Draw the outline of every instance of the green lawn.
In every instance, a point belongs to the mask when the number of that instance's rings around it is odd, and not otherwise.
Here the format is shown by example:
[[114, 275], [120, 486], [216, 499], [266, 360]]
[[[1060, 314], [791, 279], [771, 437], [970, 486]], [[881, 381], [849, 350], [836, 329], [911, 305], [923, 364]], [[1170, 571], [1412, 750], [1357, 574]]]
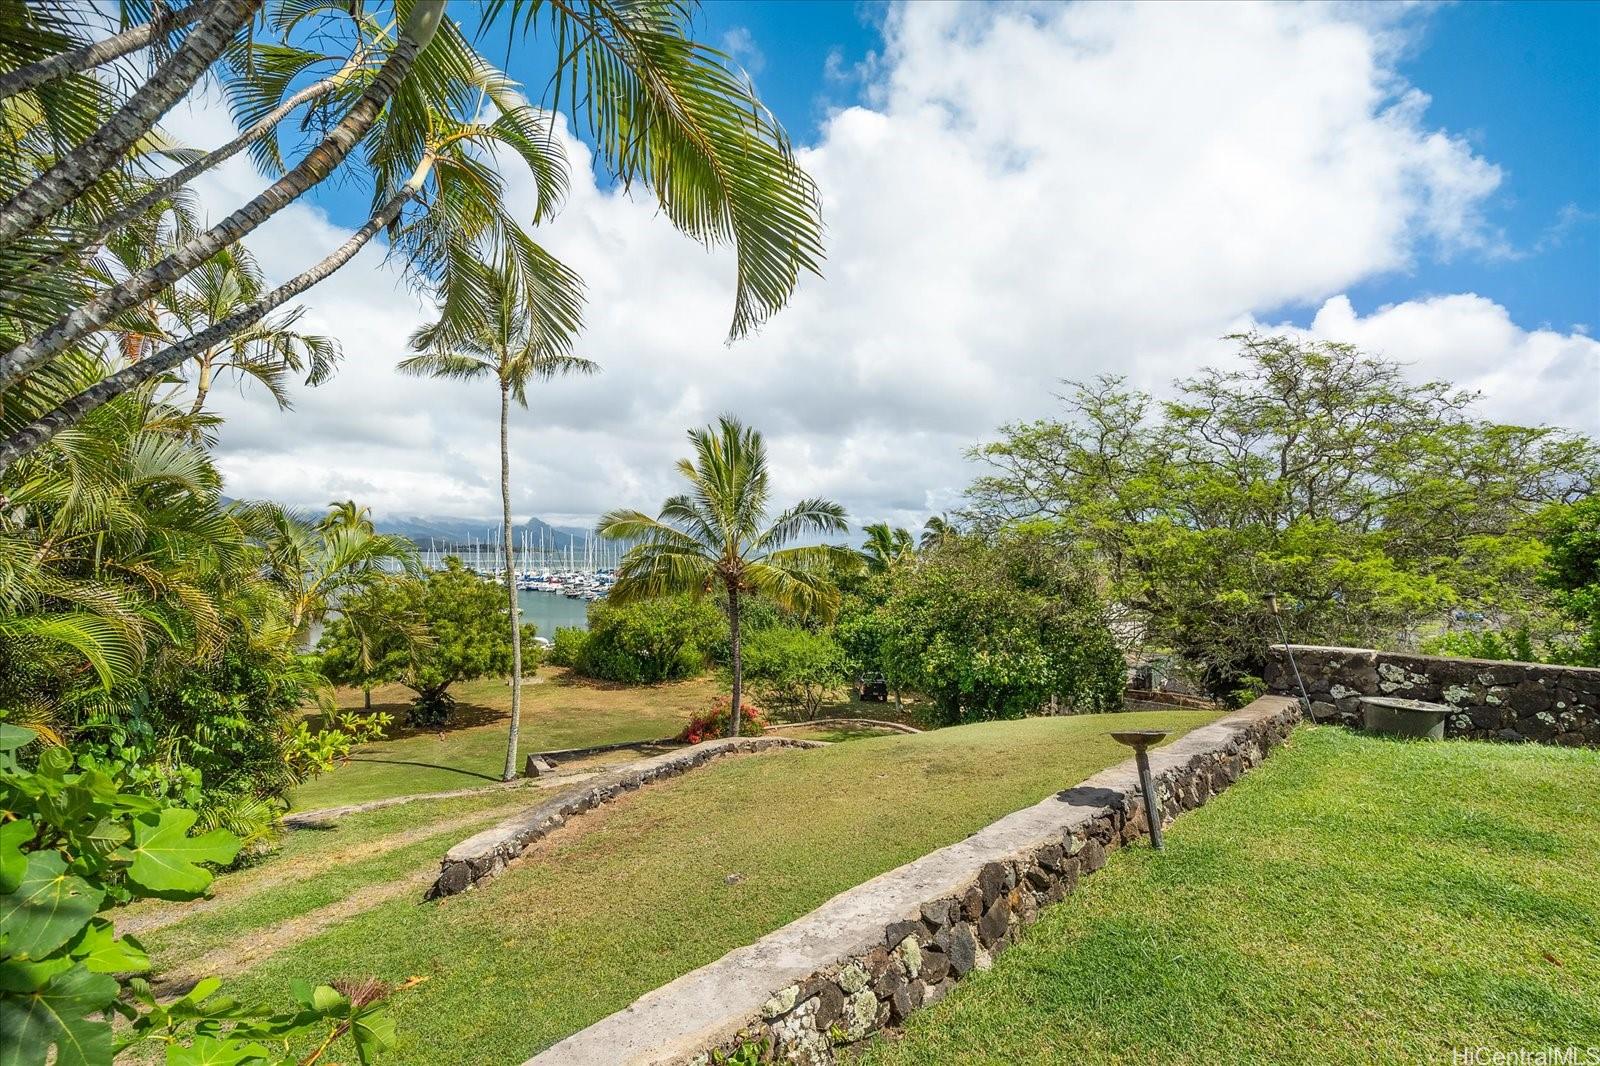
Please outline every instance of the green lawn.
[[862, 1066], [930, 1064], [1450, 1062], [1452, 1049], [1600, 1045], [1600, 752], [1458, 741], [1424, 744], [1384, 741], [1326, 727], [1301, 729], [1287, 747], [1219, 799], [1175, 823], [1160, 856], [1143, 847], [1120, 852], [1065, 903], [1045, 911], [1038, 925], [990, 971], [958, 986], [943, 1003], [913, 1016], [904, 1039], [879, 1042]]
[[[505, 679], [488, 679], [452, 687], [458, 703], [451, 726], [442, 732], [414, 732], [402, 726], [412, 692], [397, 684], [374, 689], [374, 709], [390, 712], [397, 722], [388, 739], [360, 748], [351, 763], [302, 786], [295, 795], [295, 808], [305, 810], [415, 793], [471, 788], [499, 781], [505, 753], [510, 691]], [[522, 752], [592, 746], [627, 741], [658, 739], [678, 734], [691, 713], [706, 707], [720, 690], [712, 677], [652, 686], [618, 686], [579, 678], [560, 668], [540, 668], [537, 683], [525, 684], [520, 748]], [[341, 690], [339, 702], [345, 709], [361, 709], [363, 695], [357, 690]]]
[[[629, 794], [540, 844], [511, 869], [474, 892], [424, 906], [413, 892], [377, 904], [284, 949], [227, 984], [239, 995], [282, 1000], [290, 979], [373, 976], [394, 982], [418, 974], [430, 979], [396, 1004], [403, 1045], [386, 1063], [515, 1063], [666, 982], [805, 913], [837, 893], [971, 832], [1125, 757], [1106, 731], [1134, 726], [1185, 731], [1215, 718], [1213, 714], [1180, 711], [1028, 720], [855, 740], [826, 749], [781, 751], [724, 760], [680, 778]], [[341, 893], [361, 894], [433, 866], [444, 847], [425, 837], [397, 853], [315, 874], [274, 900], [242, 900], [142, 937], [161, 967], [183, 966], [228, 942], [245, 944]], [[438, 809], [431, 800], [365, 816], [356, 826], [427, 825]]]

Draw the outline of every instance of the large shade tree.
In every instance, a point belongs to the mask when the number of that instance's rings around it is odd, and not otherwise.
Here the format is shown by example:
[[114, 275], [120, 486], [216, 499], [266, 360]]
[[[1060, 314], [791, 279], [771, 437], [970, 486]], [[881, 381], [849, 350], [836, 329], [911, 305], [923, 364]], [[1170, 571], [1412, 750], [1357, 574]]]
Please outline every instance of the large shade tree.
[[1291, 634], [1298, 639], [1365, 646], [1410, 646], [1460, 612], [1515, 629], [1538, 606], [1537, 547], [1530, 520], [1542, 506], [1589, 497], [1600, 482], [1600, 442], [1562, 429], [1494, 424], [1473, 416], [1473, 397], [1444, 382], [1409, 381], [1401, 365], [1343, 344], [1253, 334], [1234, 336], [1240, 358], [1229, 369], [1208, 368], [1176, 385], [1164, 403], [1113, 378], [1072, 384], [1061, 416], [1001, 427], [999, 439], [972, 452], [989, 470], [970, 487], [967, 517], [984, 532], [1042, 518], [1092, 555], [1108, 579], [1111, 597], [1134, 614], [1155, 649], [1175, 652], [1197, 666], [1211, 690], [1228, 695], [1263, 668], [1264, 647], [1276, 636], [1261, 594], [1282, 591]]
[[[821, 259], [817, 196], [778, 124], [725, 56], [689, 38], [694, 5], [666, 0], [497, 0], [458, 7], [485, 28], [540, 38], [552, 65], [529, 80], [548, 87], [544, 108], [524, 103], [509, 80], [478, 54], [440, 0], [404, 0], [367, 4], [201, 0], [156, 8], [156, 25], [132, 26], [106, 47], [44, 0], [7, 4], [0, 57], [0, 397], [7, 398], [0, 427], [1, 469], [107, 402], [231, 338], [338, 270], [384, 230], [399, 264], [420, 287], [442, 293], [472, 284], [464, 265], [488, 255], [510, 257], [536, 301], [528, 310], [556, 350], [568, 345], [580, 324], [581, 294], [577, 277], [541, 249], [506, 211], [491, 144], [521, 158], [536, 176], [536, 223], [557, 209], [564, 190], [564, 155], [551, 115], [564, 110], [614, 180], [648, 188], [672, 225], [709, 245], [732, 245], [736, 279], [732, 336], [743, 335], [786, 302], [802, 271], [816, 271]], [[371, 215], [344, 243], [228, 317], [132, 362], [107, 355], [98, 379], [58, 371], [93, 346], [99, 330], [225, 250], [342, 170], [372, 191]], [[107, 285], [80, 270], [83, 254], [148, 196], [165, 197], [245, 149], [272, 180], [230, 215], [174, 244], [160, 259]], [[151, 189], [137, 162], [164, 150], [156, 123], [201, 81], [220, 74], [243, 131], [213, 151], [172, 156], [181, 168]], [[101, 79], [95, 69], [144, 45], [161, 42], [146, 78]]]
[[532, 300], [508, 263], [476, 267], [470, 307], [448, 308], [439, 320], [417, 330], [410, 342], [420, 352], [398, 364], [403, 373], [455, 380], [493, 380], [499, 395], [499, 436], [504, 582], [508, 603], [512, 657], [511, 712], [503, 779], [510, 780], [516, 776], [521, 713], [522, 649], [518, 612], [512, 519], [509, 426], [512, 402], [527, 410], [529, 384], [571, 374], [597, 373], [598, 364], [552, 347], [526, 311]]
[[846, 546], [826, 543], [797, 546], [798, 539], [846, 533], [849, 528], [841, 505], [819, 498], [801, 500], [768, 522], [770, 482], [765, 443], [760, 433], [725, 415], [713, 426], [688, 432], [694, 455], [680, 460], [676, 468], [688, 483], [688, 491], [665, 500], [656, 517], [634, 510], [615, 510], [604, 515], [597, 526], [601, 536], [635, 543], [623, 558], [610, 598], [620, 603], [668, 595], [725, 596], [730, 622], [731, 711], [730, 734], [738, 736], [743, 692], [741, 644], [741, 601], [757, 595], [796, 613], [830, 618], [838, 611], [840, 596], [833, 575], [859, 565], [859, 556]]

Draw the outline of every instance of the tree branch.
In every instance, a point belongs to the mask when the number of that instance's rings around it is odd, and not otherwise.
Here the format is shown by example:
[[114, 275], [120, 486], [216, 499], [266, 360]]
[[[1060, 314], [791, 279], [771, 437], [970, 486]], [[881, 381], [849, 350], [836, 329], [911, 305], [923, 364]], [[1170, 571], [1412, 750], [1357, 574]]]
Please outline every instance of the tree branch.
[[71, 75], [92, 69], [141, 49], [161, 35], [194, 22], [207, 14], [218, 0], [196, 0], [179, 10], [165, 8], [157, 12], [150, 22], [130, 28], [105, 39], [48, 57], [0, 76], [0, 101]]

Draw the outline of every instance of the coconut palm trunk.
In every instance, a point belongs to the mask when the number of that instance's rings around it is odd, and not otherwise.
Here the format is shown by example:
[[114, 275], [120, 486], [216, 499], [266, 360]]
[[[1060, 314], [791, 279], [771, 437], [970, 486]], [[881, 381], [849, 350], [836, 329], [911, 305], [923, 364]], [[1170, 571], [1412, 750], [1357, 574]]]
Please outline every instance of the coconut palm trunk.
[[431, 155], [424, 160], [405, 187], [336, 250], [308, 270], [237, 312], [187, 339], [123, 368], [63, 403], [0, 443], [0, 473], [19, 458], [33, 451], [101, 405], [222, 342], [326, 278], [350, 261], [377, 233], [384, 229], [419, 192], [433, 163]]
[[510, 724], [507, 749], [502, 779], [508, 781], [515, 779], [519, 739], [522, 690], [522, 650], [514, 562], [510, 493], [508, 428], [511, 397], [509, 380], [500, 381], [500, 475], [505, 573], [511, 629], [512, 660]]
[[430, 43], [442, 17], [446, 0], [418, 0], [409, 14], [399, 41], [359, 100], [296, 167], [218, 225], [179, 246], [163, 260], [111, 287], [0, 358], [0, 390], [8, 387], [32, 369], [60, 354], [80, 339], [110, 322], [114, 317], [158, 291], [171, 286], [192, 269], [243, 238], [327, 178], [366, 135], [411, 69], [418, 54]]
[[119, 207], [105, 218], [96, 228], [57, 247], [49, 257], [27, 272], [23, 280], [41, 281], [77, 252], [103, 243], [120, 229], [141, 218], [196, 177], [217, 167], [273, 131], [283, 119], [301, 106], [331, 93], [337, 88], [340, 74], [336, 74], [299, 91], [234, 139], [158, 181], [142, 196]]
[[448, 300], [439, 320], [414, 332], [410, 345], [420, 353], [401, 361], [398, 368], [405, 374], [462, 380], [494, 379], [500, 391], [500, 447], [502, 519], [506, 587], [513, 658], [511, 714], [503, 778], [514, 779], [520, 735], [522, 649], [514, 570], [515, 557], [510, 498], [509, 416], [512, 401], [526, 409], [528, 383], [576, 373], [595, 373], [598, 365], [567, 353], [561, 346], [569, 332], [552, 337], [536, 325], [537, 300], [515, 268], [508, 249], [493, 263], [473, 261], [460, 277], [467, 284], [459, 294], [467, 297], [452, 308]]
[[193, 23], [217, 6], [217, 0], [196, 0], [186, 7], [176, 10], [165, 8], [157, 11], [150, 21], [127, 29], [100, 41], [56, 54], [0, 76], [0, 101], [68, 76], [95, 68], [144, 48], [160, 35]]
[[210, 389], [213, 370], [211, 362], [211, 350], [207, 349], [201, 356], [199, 372], [196, 381], [196, 393], [189, 412], [193, 415], [198, 415], [202, 410]]
[[218, 0], [170, 57], [102, 127], [0, 207], [0, 248], [40, 225], [90, 187], [148, 133], [163, 116], [189, 92], [257, 11], [262, 0]]
[[742, 704], [742, 641], [739, 592], [736, 581], [728, 584], [730, 635], [731, 702], [729, 736], [736, 737], [740, 736]]

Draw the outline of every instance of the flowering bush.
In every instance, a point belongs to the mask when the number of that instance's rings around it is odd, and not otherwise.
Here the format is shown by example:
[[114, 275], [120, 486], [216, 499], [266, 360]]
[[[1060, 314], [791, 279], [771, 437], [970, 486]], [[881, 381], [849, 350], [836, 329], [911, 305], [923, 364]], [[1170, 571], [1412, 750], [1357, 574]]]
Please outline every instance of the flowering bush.
[[[719, 738], [728, 735], [731, 701], [727, 696], [714, 699], [710, 708], [693, 716], [677, 739], [692, 744], [699, 744], [702, 740]], [[740, 732], [746, 736], [757, 736], [763, 734], [766, 724], [763, 712], [757, 706], [742, 702]]]

